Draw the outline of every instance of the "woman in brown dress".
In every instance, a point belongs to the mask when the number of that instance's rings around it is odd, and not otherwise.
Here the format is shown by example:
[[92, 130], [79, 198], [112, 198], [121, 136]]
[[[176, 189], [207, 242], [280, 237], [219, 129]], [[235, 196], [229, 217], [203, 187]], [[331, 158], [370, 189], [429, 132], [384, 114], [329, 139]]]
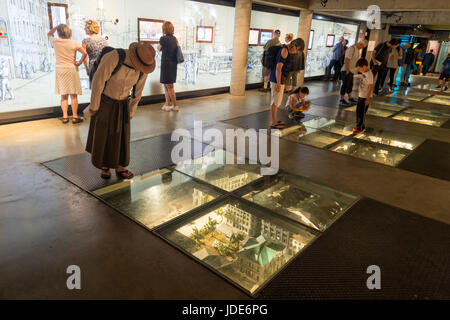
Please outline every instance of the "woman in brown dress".
[[[148, 74], [155, 70], [155, 51], [151, 44], [144, 42], [135, 42], [130, 45], [128, 50], [119, 51], [114, 50], [104, 55], [93, 77], [91, 99], [89, 110], [92, 116], [90, 125], [86, 150], [91, 153], [93, 165], [101, 170], [101, 177], [107, 179], [111, 177], [110, 168], [115, 169], [118, 178], [129, 179], [133, 177], [133, 173], [126, 169], [130, 160], [130, 122], [136, 110], [142, 94], [146, 79]], [[124, 55], [123, 63], [116, 73], [112, 74], [120, 62], [120, 53]], [[129, 91], [133, 92], [131, 97]]]

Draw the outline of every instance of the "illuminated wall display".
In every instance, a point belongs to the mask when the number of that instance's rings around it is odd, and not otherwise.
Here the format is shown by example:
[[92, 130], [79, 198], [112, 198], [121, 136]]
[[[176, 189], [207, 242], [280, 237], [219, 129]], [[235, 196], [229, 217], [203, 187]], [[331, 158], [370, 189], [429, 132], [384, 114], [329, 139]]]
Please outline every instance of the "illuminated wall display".
[[310, 30], [310, 32], [308, 44], [308, 50], [311, 50], [313, 45], [314, 35], [314, 30]]
[[69, 19], [68, 6], [67, 4], [59, 3], [50, 3], [50, 2], [47, 4], [48, 8], [49, 22], [50, 28], [56, 27], [60, 24], [68, 24]]
[[213, 43], [214, 35], [214, 27], [210, 26], [197, 26], [196, 29], [196, 42], [199, 43]]
[[163, 36], [162, 31], [162, 26], [165, 20], [148, 19], [142, 18], [138, 18], [138, 41], [147, 41], [151, 43], [159, 43], [159, 39]]
[[326, 47], [333, 47], [334, 45], [335, 39], [335, 35], [328, 35], [327, 38]]
[[265, 45], [267, 41], [269, 41], [273, 36], [273, 30], [261, 29], [260, 34], [260, 39], [259, 44], [261, 45]]
[[255, 29], [251, 28], [249, 32], [249, 44], [250, 46], [254, 46], [259, 45], [260, 31], [260, 29]]

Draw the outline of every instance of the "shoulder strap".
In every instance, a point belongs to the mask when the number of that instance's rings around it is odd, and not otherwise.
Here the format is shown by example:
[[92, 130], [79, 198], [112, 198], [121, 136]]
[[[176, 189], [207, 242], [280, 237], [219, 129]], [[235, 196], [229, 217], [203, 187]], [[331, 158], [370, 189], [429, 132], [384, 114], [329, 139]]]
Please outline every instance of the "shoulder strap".
[[119, 70], [123, 64], [124, 60], [125, 60], [126, 54], [124, 49], [116, 49], [118, 53], [119, 57], [119, 60], [117, 65], [112, 73], [112, 75], [116, 74]]

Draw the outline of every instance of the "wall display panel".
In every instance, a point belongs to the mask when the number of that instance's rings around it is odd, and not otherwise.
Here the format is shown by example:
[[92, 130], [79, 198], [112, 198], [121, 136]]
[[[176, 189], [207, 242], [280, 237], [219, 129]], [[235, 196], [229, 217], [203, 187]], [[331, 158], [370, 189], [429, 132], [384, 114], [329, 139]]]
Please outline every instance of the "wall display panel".
[[158, 43], [160, 38], [162, 37], [162, 27], [165, 20], [150, 19], [142, 18], [138, 18], [138, 41], [147, 41], [153, 43]]
[[313, 45], [314, 37], [314, 30], [310, 30], [310, 32], [308, 44], [308, 50], [311, 50]]
[[333, 47], [335, 43], [335, 35], [327, 35], [326, 47]]
[[315, 19], [313, 18], [311, 28], [314, 32], [312, 41], [312, 45], [308, 52], [306, 63], [305, 77], [312, 77], [325, 75], [325, 71], [330, 62], [332, 55], [332, 50], [334, 45], [329, 47], [327, 45], [328, 36], [334, 34], [335, 42], [342, 36], [349, 41], [348, 47], [354, 44], [357, 38], [358, 25]]
[[[253, 29], [261, 29], [261, 37], [263, 37], [263, 32], [269, 30], [268, 36], [273, 31], [277, 29], [281, 31], [280, 42], [284, 44], [284, 38], [287, 33], [293, 33], [295, 38], [298, 31], [299, 17], [294, 16], [290, 16], [259, 11], [251, 11], [251, 23], [250, 27]], [[263, 52], [263, 45], [260, 45], [266, 40], [259, 40], [260, 46], [249, 46], [248, 51], [247, 78], [246, 84], [260, 83], [263, 81], [262, 74], [262, 68], [261, 59]]]
[[[179, 92], [224, 87], [230, 85], [233, 39], [234, 7], [183, 0], [166, 0], [163, 7], [157, 1], [135, 0], [95, 1], [89, 0], [53, 0], [52, 3], [67, 5], [69, 17], [68, 23], [72, 31], [72, 39], [80, 42], [87, 37], [84, 31], [85, 21], [91, 19], [99, 21], [102, 27], [101, 35], [109, 38], [109, 45], [118, 48], [128, 48], [129, 44], [140, 39], [137, 21], [145, 14], [144, 18], [148, 19], [172, 21], [175, 28], [175, 34], [183, 50], [185, 62], [179, 65], [175, 90]], [[2, 70], [3, 78], [7, 77], [13, 93], [13, 100], [7, 93], [4, 101], [0, 100], [0, 112], [5, 112], [59, 106], [61, 98], [54, 94], [55, 82], [55, 53], [46, 35], [49, 30], [50, 22], [47, 1], [29, 1], [29, 6], [23, 7], [20, 1], [0, 0], [0, 27], [9, 33], [9, 39], [0, 41], [0, 64], [5, 65]], [[143, 92], [143, 96], [164, 94], [163, 88], [159, 81], [160, 71], [161, 53], [157, 52], [156, 60], [157, 64], [155, 71], [149, 75]], [[213, 26], [213, 43], [196, 43], [196, 26]], [[89, 80], [83, 65], [79, 69], [83, 92], [78, 98], [79, 103], [88, 103], [90, 98]], [[120, 23], [112, 23], [117, 18]], [[159, 39], [157, 35], [153, 35], [154, 39]], [[265, 28], [273, 26], [268, 24]]]
[[271, 38], [272, 40], [273, 34], [273, 30], [261, 30], [260, 35], [260, 39], [259, 44], [261, 45], [265, 45]]
[[196, 29], [196, 42], [199, 43], [213, 43], [213, 41], [214, 27], [210, 26], [197, 26]]
[[442, 42], [440, 46], [439, 52], [437, 56], [434, 70], [436, 72], [440, 72], [441, 66], [442, 68], [442, 63], [443, 63], [447, 56], [450, 52], [450, 41], [446, 41], [448, 42]]
[[68, 4], [52, 3], [49, 2], [47, 5], [48, 7], [49, 20], [49, 24], [50, 28], [56, 27], [60, 24], [68, 24], [69, 17], [68, 10]]
[[259, 45], [260, 31], [259, 29], [250, 29], [249, 34], [249, 45], [252, 46]]

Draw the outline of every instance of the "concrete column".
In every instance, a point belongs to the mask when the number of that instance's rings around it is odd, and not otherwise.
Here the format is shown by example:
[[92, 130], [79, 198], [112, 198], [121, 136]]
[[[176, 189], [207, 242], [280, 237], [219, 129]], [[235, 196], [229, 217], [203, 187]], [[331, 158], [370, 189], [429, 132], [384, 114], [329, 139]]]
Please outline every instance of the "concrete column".
[[[305, 68], [306, 70], [306, 65], [308, 50], [308, 46], [309, 38], [311, 27], [312, 22], [313, 12], [312, 10], [303, 10], [303, 8], [300, 12], [300, 15], [298, 31], [298, 37], [303, 39], [305, 43], [305, 48], [304, 52], [305, 58]], [[302, 86], [304, 81], [304, 76], [305, 70], [302, 70], [298, 75], [297, 84], [298, 86]]]
[[231, 77], [230, 92], [232, 95], [241, 96], [245, 95], [245, 91], [247, 71], [248, 45], [252, 4], [252, 0], [236, 0], [235, 11], [234, 34], [232, 60], [232, 66]]
[[[371, 58], [372, 58], [373, 48], [377, 47], [375, 46], [377, 45], [383, 41], [383, 34], [384, 30], [378, 29], [372, 29], [370, 33], [369, 40], [369, 45], [368, 49], [366, 53], [366, 58], [370, 63]], [[372, 50], [369, 51], [369, 49], [372, 49]], [[372, 48], [369, 47], [372, 46]]]

